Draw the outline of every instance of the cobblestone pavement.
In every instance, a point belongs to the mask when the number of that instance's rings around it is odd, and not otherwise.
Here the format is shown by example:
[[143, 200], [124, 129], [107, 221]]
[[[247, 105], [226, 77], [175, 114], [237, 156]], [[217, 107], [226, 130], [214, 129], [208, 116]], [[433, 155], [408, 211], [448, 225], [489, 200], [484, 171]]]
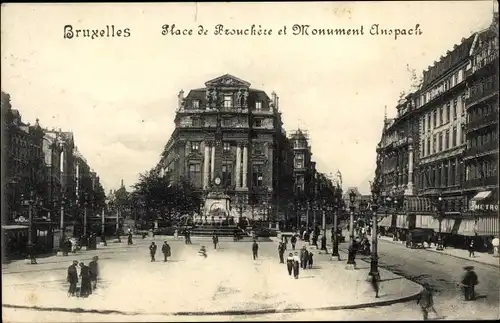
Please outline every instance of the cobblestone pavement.
[[[376, 301], [369, 285], [365, 280], [367, 269], [345, 271], [344, 264], [331, 262], [328, 256], [316, 255], [315, 269], [303, 271], [297, 281], [287, 275], [284, 265], [277, 262], [276, 244], [269, 242], [261, 242], [259, 260], [251, 259], [251, 243], [236, 243], [222, 240], [219, 250], [213, 250], [209, 240], [193, 239], [193, 245], [185, 245], [180, 241], [171, 241], [173, 257], [169, 262], [149, 262], [148, 246], [150, 240], [140, 240], [134, 246], [114, 245], [105, 250], [90, 251], [78, 256], [90, 258], [94, 254], [99, 254], [102, 277], [106, 278], [100, 284], [100, 288], [88, 299], [66, 299], [66, 285], [64, 280], [67, 266], [72, 259], [60, 257], [39, 265], [17, 265], [1, 270], [4, 274], [4, 304], [28, 304], [41, 306], [90, 308], [103, 310], [116, 309], [127, 313], [144, 311], [151, 314], [185, 311], [252, 310], [259, 310], [267, 308], [282, 310], [300, 309]], [[413, 288], [413, 293], [418, 292], [413, 285], [406, 286], [406, 280], [396, 277], [386, 271], [381, 277], [386, 280], [381, 289], [381, 300], [395, 298]], [[101, 314], [38, 312], [36, 321], [69, 321], [66, 314], [78, 321], [97, 320]], [[16, 320], [13, 315], [30, 316], [29, 311], [18, 309], [4, 308], [4, 319]], [[208, 245], [208, 258], [200, 258], [196, 252], [202, 243]], [[309, 315], [297, 313], [275, 314], [286, 319], [303, 316], [306, 321]], [[119, 313], [103, 316], [103, 320], [125, 320]], [[257, 315], [253, 319], [272, 320], [273, 315]], [[311, 311], [311, 315], [320, 319], [324, 312]], [[137, 321], [139, 317], [135, 315], [126, 320]], [[245, 320], [244, 315], [236, 320]], [[176, 315], [175, 320], [183, 319]], [[159, 245], [162, 240], [156, 239]]]

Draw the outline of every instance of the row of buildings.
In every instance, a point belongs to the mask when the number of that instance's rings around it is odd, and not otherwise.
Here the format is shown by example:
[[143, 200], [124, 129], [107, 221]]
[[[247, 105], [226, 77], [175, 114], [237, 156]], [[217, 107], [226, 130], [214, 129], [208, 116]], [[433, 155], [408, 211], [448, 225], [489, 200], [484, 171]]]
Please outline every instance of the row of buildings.
[[389, 227], [405, 229], [420, 228], [431, 228], [449, 235], [450, 241], [461, 244], [465, 237], [478, 236], [488, 239], [499, 234], [500, 223], [498, 208], [498, 14], [496, 12], [491, 27], [463, 39], [423, 73], [423, 79], [417, 88], [398, 102], [396, 118], [384, 120], [382, 137], [377, 149], [382, 194], [386, 206], [395, 214], [393, 219], [387, 218], [382, 224]]
[[203, 213], [198, 217], [206, 217], [215, 212], [238, 218], [284, 220], [295, 221], [299, 220], [298, 215], [318, 194], [318, 183], [324, 181], [322, 187], [330, 187], [331, 181], [317, 172], [313, 159], [307, 131], [300, 129], [289, 135], [284, 131], [278, 95], [273, 92], [270, 98], [263, 90], [250, 88], [251, 84], [232, 75], [226, 74], [206, 82], [205, 87], [191, 90], [186, 94], [182, 90], [178, 95], [178, 107], [175, 118], [175, 128], [164, 149], [156, 169], [162, 176], [166, 176], [172, 181], [177, 181], [183, 178], [189, 179], [204, 195]]
[[28, 229], [31, 217], [32, 231], [32, 239], [39, 251], [58, 247], [58, 242], [54, 243], [54, 231], [61, 228], [61, 215], [69, 227], [81, 232], [83, 211], [90, 217], [102, 208], [104, 201], [104, 193], [97, 174], [93, 171], [75, 145], [73, 133], [54, 129], [41, 128], [38, 118], [34, 125], [23, 122], [20, 112], [12, 107], [10, 95], [1, 91], [2, 126], [2, 154], [4, 162], [3, 172], [2, 213], [2, 226], [3, 236], [10, 249], [5, 251], [22, 251], [28, 239]]

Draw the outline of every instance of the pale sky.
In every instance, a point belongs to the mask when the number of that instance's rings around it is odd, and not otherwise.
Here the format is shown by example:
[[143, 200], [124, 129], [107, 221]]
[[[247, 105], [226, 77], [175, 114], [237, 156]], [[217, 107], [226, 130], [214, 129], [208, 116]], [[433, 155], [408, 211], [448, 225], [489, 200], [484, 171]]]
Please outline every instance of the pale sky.
[[[20, 110], [24, 121], [33, 123], [38, 116], [42, 126], [73, 131], [78, 148], [98, 174], [105, 189], [118, 188], [122, 178], [127, 186], [132, 185], [141, 173], [156, 165], [173, 129], [178, 92], [203, 87], [206, 81], [227, 73], [250, 82], [254, 88], [279, 94], [285, 129], [289, 132], [299, 126], [309, 131], [314, 159], [320, 172], [328, 173], [342, 171], [344, 187], [357, 185], [362, 193], [368, 193], [375, 166], [375, 147], [380, 138], [385, 104], [390, 118], [395, 114], [395, 106], [400, 92], [408, 90], [411, 82], [406, 65], [416, 69], [418, 75], [454, 45], [472, 33], [488, 26], [492, 19], [492, 1], [390, 2], [353, 3], [328, 2], [276, 3], [92, 4], [3, 4], [1, 15], [1, 89], [11, 94], [13, 107]], [[65, 24], [72, 24], [75, 29], [102, 29], [114, 24], [116, 28], [130, 28], [131, 36], [127, 38], [84, 38], [62, 39]], [[295, 36], [291, 34], [293, 24], [310, 24], [312, 28], [358, 28], [363, 24], [365, 36]], [[229, 28], [247, 28], [254, 24], [273, 30], [273, 36], [216, 36], [212, 34], [215, 24], [222, 24]], [[370, 26], [377, 23], [383, 28], [414, 28], [417, 23], [424, 34], [417, 36], [402, 36], [396, 40], [391, 36], [373, 36], [368, 33]], [[209, 31], [207, 36], [161, 36], [161, 25], [174, 23], [180, 28], [196, 29], [202, 23]], [[288, 36], [275, 35], [282, 26], [287, 26]]]

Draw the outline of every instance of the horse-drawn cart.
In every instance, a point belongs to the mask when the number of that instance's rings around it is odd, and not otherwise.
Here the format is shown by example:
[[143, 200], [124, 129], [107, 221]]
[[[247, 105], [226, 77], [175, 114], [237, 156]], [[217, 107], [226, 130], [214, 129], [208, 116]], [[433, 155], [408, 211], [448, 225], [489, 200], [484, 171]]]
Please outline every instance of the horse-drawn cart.
[[420, 229], [414, 229], [409, 232], [407, 238], [406, 243], [406, 247], [412, 249], [416, 248], [420, 248], [424, 249], [425, 248], [425, 244], [423, 243], [430, 241], [432, 236], [433, 236], [434, 230], [430, 229], [422, 229], [418, 228]]

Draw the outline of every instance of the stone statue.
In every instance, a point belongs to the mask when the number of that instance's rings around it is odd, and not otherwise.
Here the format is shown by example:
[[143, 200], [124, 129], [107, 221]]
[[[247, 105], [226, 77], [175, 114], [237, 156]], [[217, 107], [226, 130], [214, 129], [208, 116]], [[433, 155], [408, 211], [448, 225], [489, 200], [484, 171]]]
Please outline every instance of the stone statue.
[[241, 106], [242, 100], [242, 92], [240, 91], [238, 91], [236, 97], [236, 102], [238, 106]]
[[248, 92], [244, 92], [242, 105], [245, 106], [247, 106], [247, 99], [249, 94]]

